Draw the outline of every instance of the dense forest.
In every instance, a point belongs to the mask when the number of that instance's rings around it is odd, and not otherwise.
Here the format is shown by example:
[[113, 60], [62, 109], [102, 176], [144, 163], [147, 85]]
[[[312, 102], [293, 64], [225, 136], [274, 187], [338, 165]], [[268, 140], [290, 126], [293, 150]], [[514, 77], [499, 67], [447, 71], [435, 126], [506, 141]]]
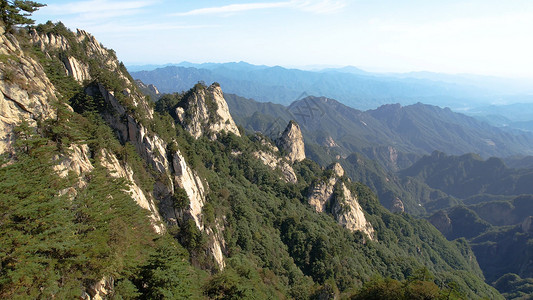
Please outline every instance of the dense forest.
[[[358, 203], [373, 230], [373, 237], [338, 223], [331, 207], [319, 214], [308, 202], [311, 189], [332, 178], [332, 171], [309, 159], [291, 162], [284, 151], [276, 151], [276, 142], [260, 134], [248, 133], [241, 127], [235, 133], [213, 125], [228, 126], [233, 120], [221, 121], [220, 111], [225, 102], [217, 102], [218, 84], [207, 86], [199, 82], [187, 92], [164, 95], [155, 103], [141, 93], [113, 51], [104, 48], [88, 32], [73, 33], [62, 24], [48, 23], [2, 33], [1, 67], [4, 114], [20, 110], [20, 117], [3, 121], [4, 143], [0, 172], [0, 297], [5, 298], [40, 298], [179, 299], [189, 298], [228, 299], [332, 299], [336, 298], [369, 299], [420, 299], [501, 298], [500, 294], [487, 284], [471, 248], [464, 239], [449, 241], [429, 222], [404, 213], [392, 213], [382, 206], [370, 188], [345, 176], [338, 178], [337, 184], [347, 189], [336, 189], [330, 201], [340, 203], [341, 210], [348, 208], [347, 198]], [[278, 164], [273, 167], [257, 157], [257, 153], [268, 153]], [[296, 181], [286, 180], [282, 168], [294, 170]]]

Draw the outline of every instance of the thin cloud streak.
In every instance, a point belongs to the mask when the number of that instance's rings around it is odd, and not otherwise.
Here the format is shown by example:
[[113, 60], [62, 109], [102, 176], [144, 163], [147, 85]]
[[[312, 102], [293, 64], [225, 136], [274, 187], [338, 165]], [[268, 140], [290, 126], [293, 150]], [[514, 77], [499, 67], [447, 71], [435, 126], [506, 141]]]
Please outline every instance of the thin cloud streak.
[[153, 5], [158, 1], [119, 1], [97, 0], [92, 0], [90, 1], [74, 2], [63, 4], [50, 4], [40, 9], [40, 13], [44, 13], [48, 14], [57, 15], [85, 14], [89, 13], [93, 14], [97, 12], [124, 11], [138, 9]]
[[325, 0], [321, 1], [298, 1], [303, 3], [297, 5], [301, 10], [318, 14], [329, 14], [338, 12], [343, 9], [346, 5], [346, 1], [338, 1]]
[[287, 7], [293, 5], [293, 1], [286, 1], [288, 2], [260, 3], [235, 4], [218, 7], [213, 7], [197, 9], [192, 10], [187, 12], [174, 14], [180, 16], [190, 16], [212, 14], [219, 14], [241, 12], [253, 10], [274, 8]]
[[195, 16], [202, 15], [225, 14], [243, 12], [255, 10], [279, 8], [291, 8], [318, 14], [327, 14], [337, 12], [346, 6], [346, 0], [340, 0], [335, 1], [329, 0], [315, 1], [297, 0], [290, 0], [292, 1], [276, 2], [260, 2], [256, 3], [234, 4], [224, 6], [195, 9], [187, 12], [172, 14], [175, 16]]

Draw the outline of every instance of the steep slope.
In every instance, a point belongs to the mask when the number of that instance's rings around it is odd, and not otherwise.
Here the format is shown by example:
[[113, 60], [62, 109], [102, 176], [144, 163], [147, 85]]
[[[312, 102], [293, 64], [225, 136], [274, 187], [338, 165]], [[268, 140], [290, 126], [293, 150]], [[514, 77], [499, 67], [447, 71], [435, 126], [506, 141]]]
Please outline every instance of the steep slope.
[[176, 114], [182, 126], [194, 137], [198, 138], [202, 135], [212, 135], [222, 131], [230, 132], [240, 136], [239, 131], [232, 118], [222, 92], [218, 84], [214, 84], [206, 88], [198, 83], [193, 90], [185, 95], [176, 108]]
[[319, 213], [326, 212], [331, 213], [339, 224], [351, 231], [360, 231], [366, 234], [370, 239], [374, 239], [374, 230], [371, 224], [367, 221], [363, 211], [359, 203], [356, 195], [353, 195], [342, 180], [344, 173], [341, 164], [335, 163], [328, 168], [332, 171], [328, 177], [316, 181], [310, 188], [308, 199], [309, 204]]
[[[0, 294], [3, 298], [202, 298], [305, 298], [350, 296], [373, 276], [390, 277], [404, 281], [407, 287], [414, 283], [409, 279], [421, 272], [434, 274], [435, 278], [423, 277], [418, 281], [435, 287], [433, 295], [450, 292], [453, 281], [464, 297], [500, 299], [498, 293], [483, 282], [483, 276], [471, 251], [465, 243], [447, 241], [426, 221], [388, 212], [365, 185], [340, 180], [330, 214], [318, 213], [308, 203], [307, 193], [313, 183], [334, 173], [307, 159], [291, 163], [267, 139], [256, 135], [247, 136], [236, 130], [225, 110], [210, 105], [210, 96], [221, 96], [217, 85], [193, 87], [188, 93], [163, 96], [154, 106], [139, 91], [112, 51], [105, 48], [86, 32], [72, 33], [60, 24], [47, 23], [27, 32], [21, 29], [18, 37], [7, 35], [8, 39], [25, 43], [13, 51], [25, 59], [34, 57], [55, 90], [41, 90], [56, 96], [48, 98], [55, 114], [34, 118], [28, 113], [9, 131], [5, 149], [13, 149], [2, 157], [0, 172], [1, 249]], [[261, 151], [268, 153], [291, 168], [297, 180], [287, 180], [280, 165], [273, 168], [253, 154]], [[1, 64], [2, 72], [19, 69], [18, 60]], [[24, 84], [32, 79], [25, 77], [11, 85], [30, 94]], [[359, 230], [366, 230], [373, 239], [368, 239]]]

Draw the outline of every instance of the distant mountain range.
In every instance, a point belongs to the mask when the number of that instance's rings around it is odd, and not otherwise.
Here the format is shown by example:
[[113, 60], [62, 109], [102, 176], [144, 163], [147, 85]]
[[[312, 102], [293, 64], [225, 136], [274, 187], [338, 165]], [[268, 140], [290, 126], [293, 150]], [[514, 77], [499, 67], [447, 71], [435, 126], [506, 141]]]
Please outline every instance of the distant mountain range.
[[263, 103], [240, 97], [226, 94], [229, 107], [237, 122], [249, 130], [260, 131], [272, 136], [278, 134], [282, 129], [282, 125], [292, 119], [296, 120], [301, 126], [307, 141], [323, 146], [329, 153], [335, 153], [344, 157], [354, 152], [364, 153], [368, 158], [377, 160], [390, 170], [399, 170], [412, 164], [418, 155], [428, 154], [436, 150], [451, 154], [459, 155], [472, 152], [487, 158], [491, 156], [506, 157], [516, 155], [533, 155], [533, 134], [525, 132], [509, 132], [467, 116], [450, 110], [420, 103], [406, 106], [395, 104], [384, 105], [374, 110], [363, 111], [351, 108], [335, 100], [323, 97], [308, 97], [286, 106], [270, 103]]
[[212, 63], [196, 64], [184, 62], [179, 64], [158, 66], [159, 65], [132, 66], [128, 68], [134, 78], [142, 80], [145, 84], [154, 84], [164, 93], [179, 92], [187, 90], [199, 81], [220, 83], [226, 93], [232, 93], [262, 102], [271, 102], [287, 105], [308, 95], [334, 98], [346, 105], [359, 109], [373, 109], [384, 104], [397, 103], [407, 105], [419, 102], [457, 109], [464, 109], [486, 105], [499, 101], [503, 102], [511, 95], [523, 101], [532, 101], [524, 95], [533, 91], [526, 83], [491, 77], [468, 75], [450, 75], [425, 72], [398, 74], [392, 73], [388, 74], [367, 72], [354, 67], [332, 68], [310, 71], [291, 69], [275, 66], [252, 65], [244, 62], [232, 63]]

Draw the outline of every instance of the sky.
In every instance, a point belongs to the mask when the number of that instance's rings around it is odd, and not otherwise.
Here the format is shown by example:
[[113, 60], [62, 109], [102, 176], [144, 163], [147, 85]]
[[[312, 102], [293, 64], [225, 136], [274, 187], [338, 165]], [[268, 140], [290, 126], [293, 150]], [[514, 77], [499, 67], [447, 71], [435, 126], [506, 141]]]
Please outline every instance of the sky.
[[127, 65], [162, 64], [188, 61], [193, 63], [246, 61], [253, 64], [302, 68], [353, 66], [376, 72], [397, 72], [428, 71], [454, 74], [463, 73], [519, 78], [533, 78], [533, 1], [529, 0], [403, 0], [283, 0], [265, 1], [187, 0], [171, 1], [161, 0], [111, 1], [107, 0], [59, 1], [37, 1], [48, 4], [32, 15], [37, 22], [60, 21], [72, 30], [83, 29], [94, 35], [104, 46], [115, 50], [119, 58]]

